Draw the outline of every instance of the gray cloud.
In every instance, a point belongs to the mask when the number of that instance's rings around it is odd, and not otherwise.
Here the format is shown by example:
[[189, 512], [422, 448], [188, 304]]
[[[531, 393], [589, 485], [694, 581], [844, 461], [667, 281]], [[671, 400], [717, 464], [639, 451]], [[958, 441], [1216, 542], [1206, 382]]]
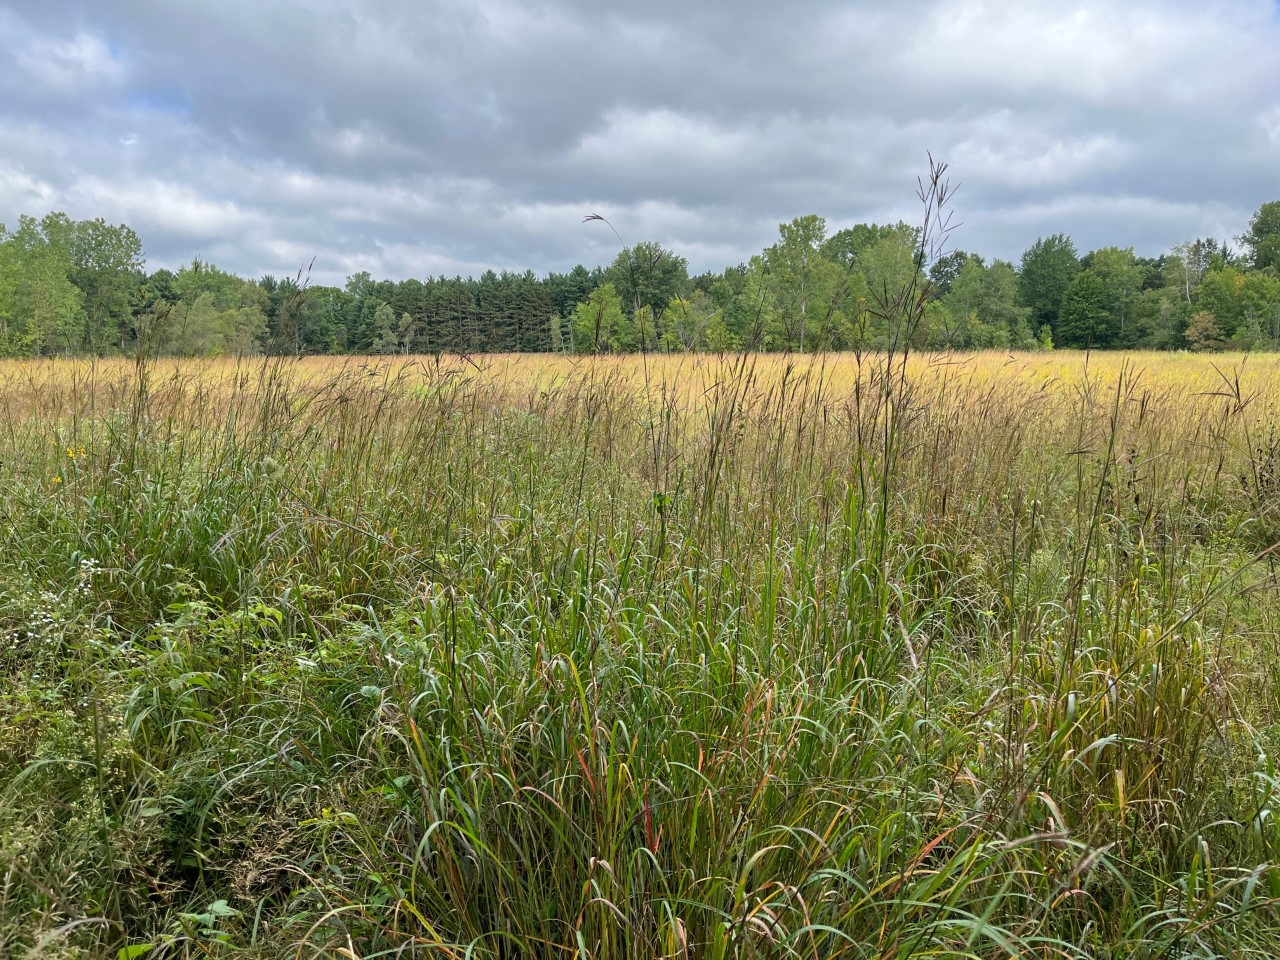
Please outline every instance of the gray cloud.
[[315, 280], [337, 283], [357, 269], [392, 277], [530, 267], [542, 271], [611, 260], [617, 241], [605, 228], [580, 223], [585, 213], [604, 213], [627, 240], [656, 239], [686, 255], [695, 271], [738, 262], [773, 240], [779, 221], [817, 211], [835, 228], [859, 221], [915, 219], [914, 185], [930, 149], [963, 185], [956, 200], [956, 246], [1010, 259], [1044, 233], [1068, 232], [1082, 250], [1113, 243], [1155, 254], [1190, 236], [1239, 234], [1259, 204], [1280, 197], [1280, 10], [1274, 0], [995, 3], [981, 0], [839, 3], [822, 0], [599, 5], [585, 0], [432, 2], [121, 0], [110, 4], [35, 0], [0, 4], [0, 222], [53, 209], [130, 223], [142, 234], [152, 266], [175, 266], [196, 254], [244, 274], [292, 273], [315, 255]]

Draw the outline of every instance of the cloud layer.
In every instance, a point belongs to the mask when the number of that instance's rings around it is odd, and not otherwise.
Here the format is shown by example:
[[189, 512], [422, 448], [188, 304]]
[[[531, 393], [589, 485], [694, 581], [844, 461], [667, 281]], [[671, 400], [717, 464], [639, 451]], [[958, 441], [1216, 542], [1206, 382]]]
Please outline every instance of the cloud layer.
[[314, 280], [337, 283], [358, 269], [393, 278], [512, 269], [558, 270], [612, 260], [617, 240], [583, 214], [607, 215], [626, 240], [655, 239], [687, 256], [694, 271], [737, 263], [774, 239], [778, 222], [806, 213], [822, 213], [832, 226], [917, 217], [914, 189], [928, 151], [952, 164], [958, 247], [1012, 259], [1040, 235], [1067, 231], [1082, 249], [1118, 243], [1152, 255], [1193, 236], [1238, 234], [1261, 202], [1280, 198], [1280, 10], [1275, 0], [999, 3], [970, 0], [843, 3], [815, 0], [601, 5], [584, 0], [419, 2], [124, 0], [107, 4], [0, 1], [0, 223], [53, 210], [129, 223], [143, 236], [151, 266], [175, 266], [196, 254], [245, 275], [293, 273], [315, 256]]

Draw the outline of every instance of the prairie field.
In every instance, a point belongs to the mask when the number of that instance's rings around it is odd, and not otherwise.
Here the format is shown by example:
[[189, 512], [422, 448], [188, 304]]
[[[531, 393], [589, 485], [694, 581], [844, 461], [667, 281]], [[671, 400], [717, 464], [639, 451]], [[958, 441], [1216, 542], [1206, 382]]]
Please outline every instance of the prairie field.
[[517, 356], [0, 363], [0, 958], [458, 958], [1264, 958], [1280, 954], [1280, 587], [1273, 547], [1280, 539], [1280, 356], [1044, 353], [878, 355]]

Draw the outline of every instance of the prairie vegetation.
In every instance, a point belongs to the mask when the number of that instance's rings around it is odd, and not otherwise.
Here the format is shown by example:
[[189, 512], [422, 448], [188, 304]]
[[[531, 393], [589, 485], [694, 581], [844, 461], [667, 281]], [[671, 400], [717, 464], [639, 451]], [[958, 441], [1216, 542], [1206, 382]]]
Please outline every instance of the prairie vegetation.
[[493, 357], [482, 359], [39, 362], [0, 366], [0, 488], [5, 519], [0, 604], [0, 952], [5, 957], [410, 957], [546, 958], [1269, 957], [1280, 943], [1278, 648], [1280, 613], [1271, 545], [1280, 539], [1280, 361], [1270, 357], [1046, 354], [918, 355], [902, 366], [877, 356]]

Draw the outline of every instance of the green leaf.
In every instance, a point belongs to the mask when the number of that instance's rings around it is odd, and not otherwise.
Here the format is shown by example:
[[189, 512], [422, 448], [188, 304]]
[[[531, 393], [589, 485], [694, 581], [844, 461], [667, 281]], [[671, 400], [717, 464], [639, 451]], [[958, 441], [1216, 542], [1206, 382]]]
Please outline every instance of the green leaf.
[[228, 905], [225, 899], [220, 899], [209, 904], [207, 911], [209, 915], [222, 918], [236, 916], [240, 916], [240, 911], [233, 908]]
[[120, 948], [117, 953], [117, 960], [136, 960], [151, 951], [155, 945], [154, 943], [141, 943]]

